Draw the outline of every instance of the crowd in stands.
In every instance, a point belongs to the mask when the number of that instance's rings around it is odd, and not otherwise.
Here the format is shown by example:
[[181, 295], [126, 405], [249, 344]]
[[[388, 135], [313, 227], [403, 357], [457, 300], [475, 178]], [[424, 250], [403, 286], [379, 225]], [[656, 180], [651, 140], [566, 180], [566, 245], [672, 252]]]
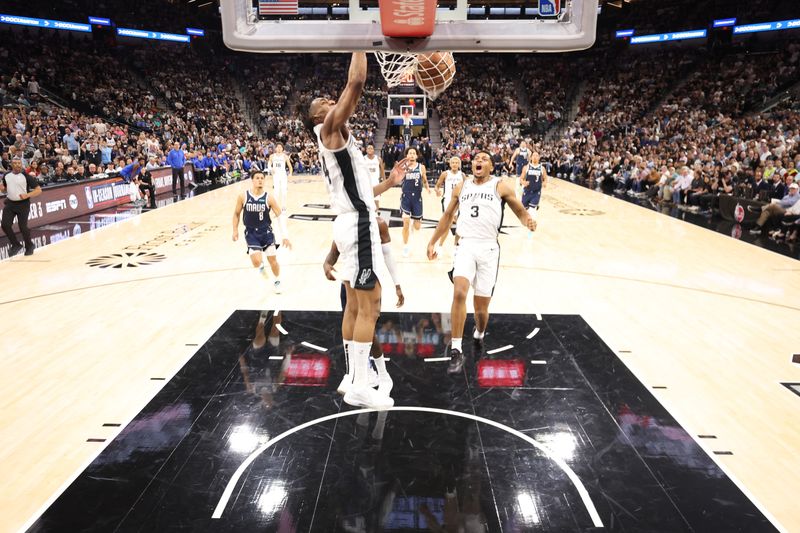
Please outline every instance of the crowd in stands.
[[[800, 81], [800, 40], [790, 39], [724, 48], [692, 47], [625, 49], [603, 47], [574, 56], [570, 63], [539, 56], [458, 56], [456, 83], [428, 107], [435, 111], [441, 127], [441, 145], [422, 138], [412, 140], [434, 172], [445, 167], [448, 157], [459, 155], [466, 170], [475, 151], [486, 150], [494, 157], [496, 173], [514, 173], [511, 155], [524, 138], [532, 140], [550, 169], [550, 174], [661, 206], [711, 213], [720, 195], [731, 194], [763, 201], [785, 196], [800, 164], [798, 102], [791, 98], [765, 112], [759, 112], [777, 93]], [[318, 172], [317, 142], [302, 124], [292, 105], [321, 96], [337, 97], [344, 85], [349, 61], [346, 55], [252, 57], [170, 45], [107, 46], [97, 41], [59, 32], [0, 31], [0, 59], [14, 64], [0, 75], [0, 144], [4, 145], [0, 167], [8, 168], [11, 157], [22, 156], [27, 170], [46, 185], [114, 173], [140, 157], [150, 164], [161, 164], [176, 140], [202, 171], [214, 179], [233, 171], [263, 166], [278, 142], [283, 144], [298, 172]], [[382, 125], [387, 89], [373, 62], [364, 95], [349, 125], [362, 147], [374, 143]], [[383, 159], [389, 169], [406, 147], [403, 139], [389, 138], [383, 144]], [[759, 226], [767, 227], [782, 215], [773, 208]]]

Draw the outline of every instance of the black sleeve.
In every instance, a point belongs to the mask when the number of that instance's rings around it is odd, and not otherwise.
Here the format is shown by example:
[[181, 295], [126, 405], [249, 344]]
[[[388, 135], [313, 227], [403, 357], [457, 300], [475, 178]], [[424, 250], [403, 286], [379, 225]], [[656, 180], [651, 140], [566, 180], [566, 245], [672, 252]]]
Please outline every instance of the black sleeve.
[[[25, 177], [27, 186], [27, 192], [30, 192], [40, 186], [37, 179], [31, 176], [26, 173], [23, 173]], [[4, 180], [5, 182], [5, 177]]]

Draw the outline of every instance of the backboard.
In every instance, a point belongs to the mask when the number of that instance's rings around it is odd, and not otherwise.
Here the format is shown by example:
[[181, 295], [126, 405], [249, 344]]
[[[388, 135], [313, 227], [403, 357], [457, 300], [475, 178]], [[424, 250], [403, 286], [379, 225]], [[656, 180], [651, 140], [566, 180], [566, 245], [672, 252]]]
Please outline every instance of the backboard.
[[[586, 49], [594, 43], [599, 0], [537, 0], [512, 4], [504, 3], [502, 7], [468, 6], [467, 0], [393, 0], [373, 0], [345, 0], [343, 4], [305, 5], [303, 0], [220, 0], [225, 45], [235, 50], [266, 53], [287, 52], [350, 52], [355, 51], [414, 52], [439, 51], [470, 52], [554, 52]], [[416, 8], [424, 5], [427, 11], [413, 17]], [[426, 13], [435, 13], [435, 17], [426, 17]]]

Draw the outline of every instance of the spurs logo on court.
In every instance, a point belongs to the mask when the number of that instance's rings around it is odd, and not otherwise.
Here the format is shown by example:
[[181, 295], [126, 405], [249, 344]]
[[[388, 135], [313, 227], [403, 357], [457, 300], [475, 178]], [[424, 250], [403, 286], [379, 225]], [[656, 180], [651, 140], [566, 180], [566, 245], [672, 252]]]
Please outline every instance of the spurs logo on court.
[[125, 253], [111, 254], [102, 256], [89, 260], [86, 264], [91, 267], [104, 268], [114, 268], [116, 269], [134, 267], [145, 266], [162, 261], [166, 259], [166, 255], [149, 252], [123, 252]]
[[365, 285], [369, 280], [372, 274], [372, 270], [370, 268], [366, 268], [361, 271], [361, 272], [358, 279], [359, 285]]

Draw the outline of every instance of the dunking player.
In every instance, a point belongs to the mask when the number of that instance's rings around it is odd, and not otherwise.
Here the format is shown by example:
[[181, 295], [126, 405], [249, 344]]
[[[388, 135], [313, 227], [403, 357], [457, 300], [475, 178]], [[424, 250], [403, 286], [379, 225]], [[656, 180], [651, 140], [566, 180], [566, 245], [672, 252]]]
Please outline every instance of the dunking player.
[[268, 164], [273, 177], [273, 193], [282, 211], [286, 211], [286, 206], [288, 182], [288, 176], [292, 175], [292, 167], [290, 157], [284, 151], [283, 144], [279, 143], [275, 146], [275, 152], [269, 156]]
[[239, 237], [238, 228], [240, 218], [242, 218], [245, 229], [245, 238], [252, 265], [257, 268], [263, 277], [267, 276], [263, 257], [265, 254], [275, 278], [273, 285], [276, 293], [281, 293], [280, 280], [280, 267], [277, 261], [275, 240], [269, 215], [269, 209], [273, 212], [277, 219], [283, 241], [282, 245], [291, 250], [291, 244], [288, 237], [285, 221], [281, 216], [281, 210], [275, 198], [267, 193], [264, 189], [265, 174], [257, 170], [251, 177], [252, 183], [251, 189], [237, 196], [237, 200], [233, 217], [233, 241], [237, 241]]
[[[386, 265], [395, 287], [398, 308], [404, 304], [404, 297], [397, 272], [396, 265], [391, 253], [391, 240], [388, 226], [382, 218], [377, 218], [382, 250]], [[388, 395], [392, 388], [393, 383], [386, 367], [381, 346], [374, 335], [370, 355], [375, 365], [375, 373], [371, 364], [368, 373], [371, 378], [377, 371], [377, 381], [375, 385], [382, 394]], [[336, 280], [334, 266], [339, 258], [340, 254], [335, 242], [333, 242], [329, 253], [325, 260], [323, 267], [326, 278], [332, 281]], [[355, 321], [356, 302], [350, 302], [347, 298], [347, 292], [344, 284], [341, 284], [341, 295], [342, 309], [344, 314], [343, 321]], [[346, 372], [337, 390], [341, 394], [346, 394], [352, 384], [353, 372], [347, 348], [345, 354], [345, 364]], [[344, 339], [345, 345], [353, 340]], [[370, 380], [370, 386], [374, 385]]]
[[322, 98], [315, 98], [303, 112], [305, 125], [314, 131], [318, 141], [320, 159], [329, 190], [331, 207], [337, 214], [334, 224], [334, 240], [341, 255], [340, 272], [346, 288], [348, 302], [356, 302], [355, 320], [348, 320], [346, 313], [342, 323], [342, 338], [353, 340], [351, 344], [345, 343], [345, 349], [351, 359], [353, 374], [353, 384], [343, 397], [346, 404], [374, 408], [389, 408], [395, 403], [391, 398], [369, 387], [367, 369], [376, 321], [380, 313], [381, 285], [376, 274], [376, 267], [383, 261], [373, 195], [382, 193], [394, 184], [397, 178], [386, 180], [373, 189], [364, 160], [347, 126], [347, 120], [353, 113], [361, 97], [366, 80], [367, 66], [366, 54], [361, 51], [352, 54], [347, 83], [338, 101]]
[[[375, 150], [374, 145], [367, 145], [365, 159], [367, 166], [367, 170], [370, 176], [372, 186], [374, 187], [378, 185], [384, 177], [385, 168], [383, 160], [375, 154]], [[375, 201], [376, 209], [379, 208], [379, 195], [375, 195]]]
[[[444, 212], [449, 204], [452, 197], [452, 193], [455, 187], [461, 183], [465, 178], [464, 174], [461, 170], [461, 161], [459, 157], [455, 156], [450, 158], [449, 163], [450, 168], [441, 174], [435, 185], [435, 191], [438, 196], [443, 196], [442, 200], [442, 211]], [[437, 253], [440, 252], [448, 233], [442, 234], [442, 236], [437, 246]], [[455, 234], [455, 230], [451, 225], [451, 231]], [[441, 192], [442, 186], [444, 191], [443, 195]]]
[[464, 181], [454, 189], [451, 201], [440, 220], [427, 248], [428, 259], [435, 259], [437, 255], [435, 248], [437, 240], [447, 232], [454, 216], [458, 213], [456, 234], [460, 239], [455, 253], [453, 273], [454, 295], [451, 309], [452, 327], [449, 373], [460, 373], [464, 363], [462, 348], [463, 331], [466, 318], [466, 299], [470, 285], [474, 288], [475, 328], [473, 338], [481, 344], [488, 323], [489, 315], [488, 309], [496, 282], [499, 263], [499, 247], [498, 238], [503, 216], [504, 204], [508, 203], [520, 222], [533, 232], [536, 228], [536, 222], [526, 211], [509, 186], [496, 177], [492, 177], [493, 166], [491, 156], [486, 152], [479, 152], [472, 160], [473, 177]]
[[527, 141], [521, 141], [519, 147], [514, 152], [511, 159], [517, 178], [517, 182], [515, 185], [518, 196], [522, 191], [522, 172], [523, 168], [528, 162], [530, 156], [530, 152], [527, 145]]
[[548, 177], [544, 166], [540, 164], [540, 157], [537, 151], [532, 151], [530, 157], [530, 162], [523, 167], [521, 177], [521, 183], [523, 187], [522, 203], [532, 218], [536, 219], [536, 212], [538, 211], [543, 187], [547, 184]]
[[428, 184], [426, 170], [424, 164], [417, 162], [418, 154], [416, 148], [406, 148], [405, 159], [407, 166], [402, 184], [401, 203], [401, 209], [403, 221], [402, 237], [404, 246], [402, 256], [407, 257], [410, 251], [409, 244], [411, 224], [413, 218], [413, 229], [418, 232], [421, 227], [421, 220], [423, 215], [422, 188], [429, 192], [431, 190]]

